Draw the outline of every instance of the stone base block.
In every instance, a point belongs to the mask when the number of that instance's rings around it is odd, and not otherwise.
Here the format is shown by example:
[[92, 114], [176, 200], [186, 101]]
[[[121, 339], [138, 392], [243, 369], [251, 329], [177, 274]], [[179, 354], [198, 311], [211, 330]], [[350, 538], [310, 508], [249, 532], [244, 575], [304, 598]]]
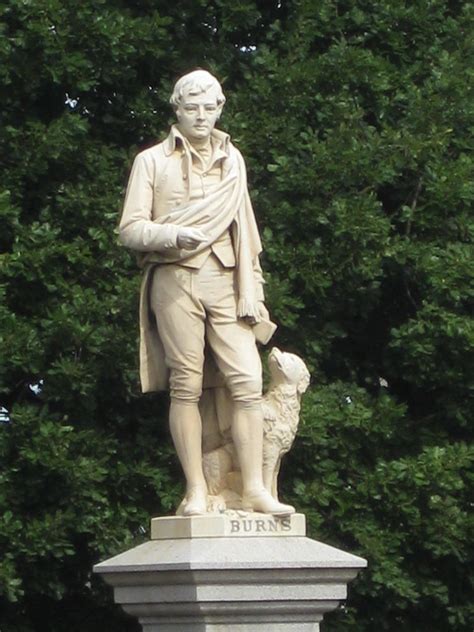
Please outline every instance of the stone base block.
[[145, 632], [316, 632], [325, 613], [335, 609], [346, 597], [346, 585], [366, 564], [365, 560], [305, 537], [234, 537], [207, 537], [152, 540], [95, 566], [94, 570], [113, 586], [115, 600], [129, 613], [138, 618]]
[[284, 517], [277, 517], [272, 515], [256, 513], [234, 512], [230, 514], [211, 514], [188, 517], [176, 516], [153, 518], [151, 522], [151, 540], [214, 537], [275, 537], [306, 536], [305, 516], [301, 514], [295, 514]]

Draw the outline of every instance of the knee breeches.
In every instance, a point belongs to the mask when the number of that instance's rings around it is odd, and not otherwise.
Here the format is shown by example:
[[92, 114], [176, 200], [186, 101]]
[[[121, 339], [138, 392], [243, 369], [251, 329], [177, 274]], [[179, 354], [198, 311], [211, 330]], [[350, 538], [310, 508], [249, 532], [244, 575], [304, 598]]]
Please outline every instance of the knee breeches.
[[170, 393], [172, 398], [185, 402], [193, 403], [198, 401], [202, 392], [204, 357], [206, 347], [212, 354], [219, 370], [223, 375], [234, 402], [250, 407], [260, 403], [262, 391], [262, 367], [254, 336], [250, 326], [236, 317], [237, 302], [234, 270], [225, 268], [211, 255], [199, 270], [172, 264], [161, 265], [156, 268], [151, 289], [150, 302], [156, 317], [158, 331], [164, 347], [167, 364], [170, 370]]

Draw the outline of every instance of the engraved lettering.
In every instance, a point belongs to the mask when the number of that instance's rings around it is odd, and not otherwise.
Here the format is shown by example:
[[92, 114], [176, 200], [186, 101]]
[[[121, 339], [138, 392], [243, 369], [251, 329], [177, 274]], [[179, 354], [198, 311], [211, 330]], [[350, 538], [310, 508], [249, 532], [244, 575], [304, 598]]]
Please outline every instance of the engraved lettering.
[[268, 531], [271, 532], [277, 532], [278, 528], [278, 525], [276, 521], [274, 520], [269, 520], [268, 523]]
[[238, 533], [240, 530], [240, 522], [237, 520], [231, 520], [231, 533]]
[[287, 518], [283, 518], [281, 521], [282, 531], [290, 531], [291, 529], [291, 520], [288, 516]]
[[250, 532], [252, 529], [252, 521], [250, 520], [243, 520], [242, 523], [244, 532]]
[[266, 531], [265, 522], [264, 520], [260, 520], [260, 519], [255, 521], [256, 523], [256, 529], [257, 533], [263, 531], [265, 532]]

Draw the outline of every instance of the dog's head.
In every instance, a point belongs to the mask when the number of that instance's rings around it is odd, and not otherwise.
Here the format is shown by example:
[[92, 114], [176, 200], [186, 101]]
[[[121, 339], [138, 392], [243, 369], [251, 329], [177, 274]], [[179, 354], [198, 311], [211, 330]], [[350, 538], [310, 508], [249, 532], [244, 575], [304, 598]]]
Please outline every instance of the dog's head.
[[310, 378], [310, 374], [303, 360], [295, 354], [280, 351], [277, 347], [273, 347], [269, 355], [268, 364], [273, 384], [283, 384], [294, 385], [298, 394], [302, 394], [308, 389]]

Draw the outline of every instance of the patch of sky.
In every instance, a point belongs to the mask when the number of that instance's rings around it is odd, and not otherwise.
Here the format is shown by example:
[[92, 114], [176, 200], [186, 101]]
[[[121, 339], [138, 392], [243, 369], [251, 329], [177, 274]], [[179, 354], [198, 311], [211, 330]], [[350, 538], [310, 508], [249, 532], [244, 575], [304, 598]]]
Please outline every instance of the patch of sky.
[[7, 408], [3, 406], [0, 406], [0, 424], [10, 424], [11, 420], [9, 412]]
[[33, 395], [38, 396], [40, 395], [43, 389], [44, 381], [45, 380], [41, 379], [36, 383], [33, 383], [28, 385], [29, 390]]
[[66, 93], [65, 104], [71, 108], [72, 109], [76, 108], [78, 104], [79, 99], [71, 98], [68, 93]]

